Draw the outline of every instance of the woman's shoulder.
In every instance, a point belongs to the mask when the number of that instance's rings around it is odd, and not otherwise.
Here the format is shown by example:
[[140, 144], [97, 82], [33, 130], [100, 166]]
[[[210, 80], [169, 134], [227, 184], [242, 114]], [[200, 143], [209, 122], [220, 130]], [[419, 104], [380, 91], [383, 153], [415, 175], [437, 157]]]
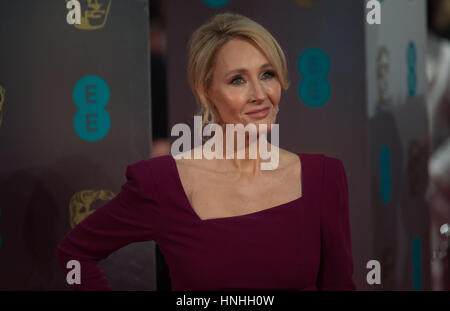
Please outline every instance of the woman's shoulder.
[[299, 153], [302, 159], [308, 160], [309, 163], [316, 166], [318, 165], [321, 166], [325, 168], [336, 167], [343, 165], [343, 162], [337, 157], [329, 155], [322, 153]]
[[174, 160], [171, 155], [161, 155], [159, 156], [153, 157], [145, 159], [144, 159], [128, 164], [127, 168], [135, 171], [138, 173], [146, 174], [148, 171], [159, 170], [165, 170], [169, 168], [171, 164], [170, 162]]
[[171, 172], [173, 171], [173, 165], [174, 160], [171, 155], [162, 155], [160, 156], [144, 159], [128, 164], [126, 168], [126, 174], [127, 180], [133, 179], [137, 183], [141, 185], [146, 185], [163, 184], [172, 180], [169, 177]]
[[336, 156], [332, 156], [323, 154], [323, 168], [324, 182], [329, 184], [330, 183], [335, 184], [336, 182], [341, 183], [345, 181], [346, 183], [346, 177], [345, 168], [342, 160]]
[[302, 171], [309, 176], [316, 179], [326, 183], [328, 181], [335, 181], [345, 175], [345, 168], [343, 162], [339, 157], [325, 154], [323, 153], [299, 153], [301, 159]]
[[343, 161], [337, 157], [334, 156], [324, 155], [323, 154], [324, 158], [325, 165], [325, 170], [330, 171], [339, 172], [344, 169]]

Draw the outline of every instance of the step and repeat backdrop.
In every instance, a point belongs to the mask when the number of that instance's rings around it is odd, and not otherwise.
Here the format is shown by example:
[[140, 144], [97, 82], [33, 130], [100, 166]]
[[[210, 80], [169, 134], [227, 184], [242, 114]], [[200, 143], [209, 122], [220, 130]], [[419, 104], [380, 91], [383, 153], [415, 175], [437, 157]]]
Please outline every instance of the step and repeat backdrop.
[[430, 218], [429, 209], [425, 200], [428, 183], [429, 139], [429, 128], [426, 104], [426, 79], [425, 68], [426, 46], [426, 0], [407, 0], [395, 1], [381, 0], [382, 23], [377, 27], [366, 26], [366, 54], [367, 114], [369, 122], [369, 136], [371, 176], [371, 202], [374, 231], [375, 253], [383, 264], [382, 278], [385, 290], [406, 289], [417, 290], [430, 289], [431, 283], [430, 263], [432, 251], [430, 244]]
[[[149, 22], [148, 1], [142, 0], [84, 0], [76, 1], [54, 0], [39, 1], [29, 0], [0, 1], [0, 212], [0, 290], [37, 290], [70, 289], [55, 257], [56, 245], [68, 231], [118, 193], [125, 180], [126, 165], [151, 157], [151, 125], [149, 59]], [[130, 244], [99, 263], [114, 290], [155, 290], [154, 242]]]
[[[198, 108], [188, 85], [186, 72], [188, 39], [194, 30], [220, 12], [236, 12], [254, 19], [268, 29], [279, 42], [287, 57], [290, 87], [282, 96], [277, 120], [280, 125], [280, 146], [293, 152], [321, 153], [342, 159], [349, 183], [350, 215], [354, 264], [354, 280], [360, 290], [425, 290], [430, 288], [429, 212], [425, 200], [429, 151], [427, 115], [425, 105], [425, 78], [426, 2], [422, 0], [376, 0], [381, 13], [381, 24], [367, 24], [367, 0], [279, 0], [167, 0], [167, 5], [169, 128], [178, 123], [193, 124]], [[69, 230], [117, 194], [125, 180], [126, 165], [151, 157], [151, 124], [148, 0], [42, 0], [0, 1], [0, 290], [36, 290], [69, 289], [55, 256], [56, 245]], [[156, 285], [154, 242], [129, 244], [102, 261], [100, 265], [114, 290], [154, 290]], [[378, 285], [368, 278], [372, 260], [380, 262], [381, 281]]]
[[[188, 85], [186, 76], [188, 39], [194, 30], [220, 12], [233, 12], [245, 15], [262, 24], [279, 42], [287, 57], [290, 87], [282, 96], [277, 120], [280, 125], [280, 146], [293, 152], [321, 153], [341, 159], [345, 167], [349, 184], [350, 212], [355, 279], [358, 289], [373, 290], [421, 290], [430, 288], [429, 216], [424, 194], [427, 186], [428, 130], [425, 102], [425, 72], [424, 68], [426, 29], [426, 2], [422, 0], [383, 0], [370, 2], [358, 0], [285, 0], [281, 1], [259, 0], [238, 1], [234, 0], [171, 0], [167, 2], [168, 24], [168, 82], [170, 127], [179, 122], [189, 124], [192, 128], [198, 108]], [[375, 266], [367, 263], [374, 259], [380, 263], [381, 279], [379, 285], [367, 279], [367, 275]], [[371, 24], [367, 22], [371, 9], [380, 8], [382, 24]]]

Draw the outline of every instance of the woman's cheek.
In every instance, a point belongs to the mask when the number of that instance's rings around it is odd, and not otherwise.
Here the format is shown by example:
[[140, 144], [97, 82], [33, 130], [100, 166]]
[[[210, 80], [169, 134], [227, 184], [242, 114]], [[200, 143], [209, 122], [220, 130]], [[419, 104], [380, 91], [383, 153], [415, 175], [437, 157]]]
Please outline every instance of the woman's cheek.
[[273, 86], [270, 90], [270, 94], [269, 96], [273, 104], [277, 104], [279, 102], [281, 94], [281, 88], [276, 86]]

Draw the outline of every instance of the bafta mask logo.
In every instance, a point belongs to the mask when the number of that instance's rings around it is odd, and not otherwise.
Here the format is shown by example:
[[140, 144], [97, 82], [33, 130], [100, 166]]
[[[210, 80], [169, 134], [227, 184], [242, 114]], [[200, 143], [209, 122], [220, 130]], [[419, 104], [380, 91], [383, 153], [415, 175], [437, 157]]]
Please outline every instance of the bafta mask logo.
[[0, 126], [2, 125], [3, 117], [3, 107], [5, 99], [5, 95], [6, 93], [4, 88], [0, 85]]
[[303, 7], [308, 8], [312, 8], [317, 6], [321, 4], [322, 2], [322, 0], [295, 0], [295, 3], [300, 6]]
[[381, 46], [378, 50], [376, 58], [376, 75], [377, 85], [378, 89], [379, 101], [382, 106], [386, 105], [388, 100], [389, 86], [388, 80], [389, 68], [390, 68], [389, 61], [390, 56], [388, 50], [385, 46]]
[[71, 197], [69, 205], [70, 215], [70, 224], [72, 228], [73, 228], [90, 215], [98, 208], [104, 204], [115, 197], [114, 193], [108, 190], [83, 190], [76, 193]]
[[94, 30], [102, 28], [106, 24], [110, 9], [111, 5], [111, 0], [66, 0], [67, 8], [68, 12], [67, 19], [68, 23], [74, 25], [76, 29], [85, 30]]

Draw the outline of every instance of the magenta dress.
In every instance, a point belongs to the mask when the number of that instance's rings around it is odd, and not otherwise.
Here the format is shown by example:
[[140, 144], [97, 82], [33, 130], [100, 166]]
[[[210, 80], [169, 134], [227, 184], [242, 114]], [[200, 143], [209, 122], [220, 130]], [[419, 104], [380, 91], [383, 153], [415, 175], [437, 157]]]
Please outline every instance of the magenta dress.
[[130, 243], [154, 240], [159, 246], [169, 268], [173, 290], [356, 290], [352, 277], [353, 269], [349, 215], [348, 189], [345, 171], [341, 160], [318, 154], [299, 154], [302, 166], [302, 196], [295, 200], [267, 209], [244, 215], [202, 220], [192, 208], [182, 186], [174, 158], [169, 155], [143, 160], [128, 166], [126, 170], [127, 182], [123, 184], [120, 193], [85, 219], [62, 239], [57, 247], [56, 254], [58, 262], [65, 274], [72, 269], [66, 269], [66, 263], [73, 258], [81, 262], [81, 284], [71, 285], [74, 290], [111, 290], [108, 282], [97, 263], [108, 256], [114, 251]]

